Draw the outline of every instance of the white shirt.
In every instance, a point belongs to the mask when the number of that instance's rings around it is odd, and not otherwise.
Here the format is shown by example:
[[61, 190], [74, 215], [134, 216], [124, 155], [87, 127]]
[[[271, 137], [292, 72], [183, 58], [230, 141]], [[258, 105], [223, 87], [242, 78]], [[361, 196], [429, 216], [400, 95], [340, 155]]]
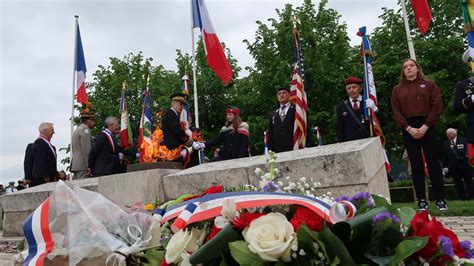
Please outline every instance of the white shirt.
[[[280, 116], [281, 114], [280, 112], [284, 111], [283, 112], [286, 117], [286, 115], [290, 106], [290, 103], [289, 102], [283, 105], [280, 105], [279, 114]], [[283, 106], [283, 110], [282, 108]]]
[[14, 187], [7, 187], [5, 190], [5, 194], [10, 194], [14, 192], [15, 192], [19, 191]]
[[[356, 100], [356, 103], [358, 107], [359, 110], [360, 108], [360, 104], [362, 100], [362, 96], [360, 94]], [[354, 105], [354, 101], [350, 96], [349, 98], [349, 102], [351, 105], [352, 106]]]

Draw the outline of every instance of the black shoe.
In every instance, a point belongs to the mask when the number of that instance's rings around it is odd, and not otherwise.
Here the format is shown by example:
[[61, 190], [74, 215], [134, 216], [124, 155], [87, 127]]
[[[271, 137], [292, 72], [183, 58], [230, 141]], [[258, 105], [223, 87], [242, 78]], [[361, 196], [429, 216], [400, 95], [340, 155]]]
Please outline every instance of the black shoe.
[[448, 211], [448, 207], [446, 201], [442, 200], [439, 201], [438, 202], [437, 200], [436, 205], [439, 211], [444, 212]]
[[428, 202], [426, 200], [422, 199], [418, 201], [418, 211], [424, 211], [428, 210]]

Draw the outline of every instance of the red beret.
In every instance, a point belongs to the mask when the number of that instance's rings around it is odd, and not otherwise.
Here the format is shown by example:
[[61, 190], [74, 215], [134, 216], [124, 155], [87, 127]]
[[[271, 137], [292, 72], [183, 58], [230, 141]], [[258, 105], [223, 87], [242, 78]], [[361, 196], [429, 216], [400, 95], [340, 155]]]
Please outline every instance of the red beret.
[[355, 77], [349, 77], [345, 79], [345, 84], [346, 86], [352, 84], [362, 84], [363, 82], [363, 80], [359, 78]]
[[231, 113], [235, 114], [240, 115], [240, 111], [238, 107], [232, 106], [226, 109], [226, 113]]

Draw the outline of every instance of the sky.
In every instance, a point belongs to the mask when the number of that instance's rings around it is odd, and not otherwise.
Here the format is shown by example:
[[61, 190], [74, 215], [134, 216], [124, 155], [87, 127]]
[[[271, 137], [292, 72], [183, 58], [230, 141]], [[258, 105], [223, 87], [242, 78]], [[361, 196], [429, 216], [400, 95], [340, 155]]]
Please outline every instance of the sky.
[[[176, 49], [191, 54], [191, 31], [190, 4], [189, 0], [50, 0], [0, 0], [0, 183], [4, 184], [24, 178], [23, 162], [26, 145], [38, 137], [38, 127], [41, 122], [54, 122], [56, 134], [52, 137], [52, 144], [59, 148], [68, 146], [70, 139], [70, 125], [73, 77], [74, 15], [79, 15], [79, 23], [87, 68], [86, 81], [91, 82], [98, 65], [108, 66], [110, 57], [121, 58], [131, 52], [135, 54], [142, 50], [144, 57], [153, 57], [155, 65], [162, 65], [167, 69], [176, 70]], [[275, 9], [282, 9], [287, 2], [300, 7], [302, 0], [205, 0], [215, 30], [220, 40], [226, 44], [240, 67], [253, 66], [254, 62], [242, 40], [247, 39], [253, 41], [257, 27], [256, 20], [266, 22], [268, 18], [277, 18]], [[352, 45], [360, 44], [360, 38], [355, 35], [360, 26], [367, 26], [369, 33], [383, 22], [377, 17], [382, 14], [382, 7], [398, 9], [397, 0], [329, 0], [328, 6], [338, 11], [348, 26], [348, 33]], [[65, 152], [58, 152], [58, 171], [67, 168], [59, 162], [66, 156]], [[244, 77], [247, 73], [243, 70], [239, 78]], [[320, 1], [312, 0], [317, 8]]]

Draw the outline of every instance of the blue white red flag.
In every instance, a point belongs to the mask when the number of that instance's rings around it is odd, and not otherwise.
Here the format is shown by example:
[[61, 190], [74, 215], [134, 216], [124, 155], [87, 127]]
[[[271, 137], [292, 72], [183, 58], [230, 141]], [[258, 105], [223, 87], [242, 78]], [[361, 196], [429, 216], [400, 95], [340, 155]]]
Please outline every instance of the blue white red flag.
[[[363, 98], [364, 101], [369, 98], [373, 100], [376, 106], [378, 106], [376, 88], [372, 69], [371, 60], [371, 56], [373, 55], [373, 51], [371, 49], [370, 42], [366, 34], [366, 27], [361, 27], [356, 35], [362, 37], [361, 50], [361, 55], [364, 59], [365, 65], [364, 69]], [[364, 108], [364, 113], [365, 117], [371, 116], [373, 132], [374, 136], [380, 137], [381, 142], [384, 147], [386, 140], [381, 128], [380, 122], [375, 112], [368, 108]], [[385, 150], [384, 148], [383, 153], [385, 163], [386, 171], [388, 172], [392, 169]]]
[[293, 75], [291, 83], [291, 96], [295, 104], [296, 109], [295, 116], [294, 125], [293, 146], [293, 150], [302, 149], [305, 147], [307, 134], [307, 98], [305, 88], [305, 84], [304, 71], [301, 47], [300, 36], [299, 32], [294, 27], [294, 40], [295, 58], [295, 62], [293, 71]]
[[207, 62], [209, 66], [222, 81], [226, 84], [230, 82], [233, 76], [233, 71], [226, 57], [221, 44], [218, 38], [213, 26], [205, 4], [203, 0], [192, 0], [193, 28], [200, 28], [202, 37], [205, 45], [206, 57]]
[[79, 24], [77, 24], [76, 49], [76, 56], [75, 54], [76, 60], [75, 58], [76, 63], [75, 67], [76, 75], [76, 89], [77, 93], [76, 98], [77, 98], [77, 102], [82, 103], [86, 103], [87, 101], [87, 96], [85, 84], [86, 72], [86, 66], [81, 37], [80, 33]]
[[46, 255], [53, 249], [54, 245], [49, 227], [49, 222], [48, 218], [50, 198], [48, 197], [25, 221], [23, 225], [23, 231], [26, 239], [28, 243], [28, 253], [22, 265], [36, 265], [40, 266], [44, 264], [44, 260]]

